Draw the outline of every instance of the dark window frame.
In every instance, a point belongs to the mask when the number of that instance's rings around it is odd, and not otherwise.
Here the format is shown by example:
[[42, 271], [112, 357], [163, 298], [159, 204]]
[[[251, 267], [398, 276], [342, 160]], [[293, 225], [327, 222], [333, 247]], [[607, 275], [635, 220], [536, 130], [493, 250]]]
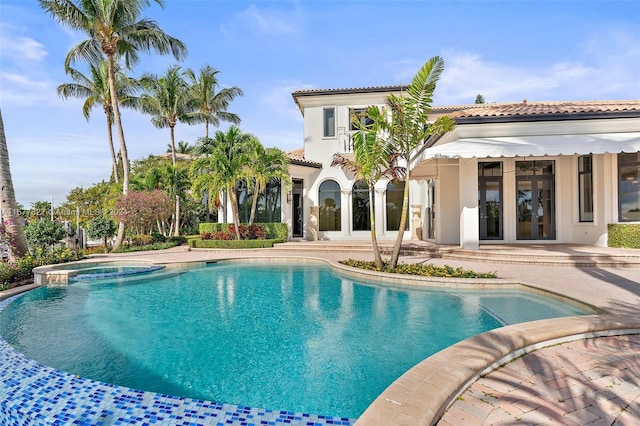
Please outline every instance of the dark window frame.
[[[323, 138], [336, 138], [336, 107], [324, 107], [323, 110]], [[326, 114], [330, 111], [333, 115], [330, 117]], [[330, 125], [330, 120], [332, 119], [333, 121], [332, 125]]]
[[[594, 222], [594, 206], [593, 175], [593, 159], [591, 154], [578, 156], [578, 199], [579, 221], [581, 223], [590, 223]], [[585, 162], [588, 158], [588, 164]]]
[[[622, 199], [628, 192], [626, 187], [630, 185], [635, 185], [636, 187], [635, 193], [637, 194], [637, 205], [626, 213], [636, 213], [636, 211], [640, 217], [640, 183], [637, 182], [640, 180], [640, 152], [636, 152], [634, 153], [622, 153], [618, 154], [618, 222], [636, 222], [639, 220], [634, 218], [629, 219], [623, 218], [622, 204]], [[622, 170], [630, 167], [636, 168], [634, 176], [628, 175], [626, 170]]]

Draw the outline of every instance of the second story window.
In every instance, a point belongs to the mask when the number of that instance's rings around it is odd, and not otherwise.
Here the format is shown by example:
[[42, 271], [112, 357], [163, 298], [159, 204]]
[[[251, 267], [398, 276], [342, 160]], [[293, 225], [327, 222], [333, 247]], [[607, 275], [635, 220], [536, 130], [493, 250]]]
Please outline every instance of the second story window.
[[336, 135], [335, 108], [323, 108], [323, 137], [335, 137]]
[[354, 115], [361, 124], [367, 127], [373, 124], [373, 120], [366, 115], [366, 108], [359, 108], [357, 109], [351, 109], [350, 114], [350, 131], [354, 131], [358, 130], [354, 121]]

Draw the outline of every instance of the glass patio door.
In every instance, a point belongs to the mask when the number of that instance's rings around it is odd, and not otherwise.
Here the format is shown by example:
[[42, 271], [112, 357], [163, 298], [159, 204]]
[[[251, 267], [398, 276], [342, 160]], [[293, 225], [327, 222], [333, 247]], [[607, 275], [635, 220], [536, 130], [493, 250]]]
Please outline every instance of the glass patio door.
[[479, 178], [479, 228], [481, 240], [499, 239], [503, 239], [502, 202], [502, 179], [490, 178]]
[[517, 191], [517, 239], [521, 240], [530, 239], [546, 240], [555, 239], [555, 203], [554, 176], [543, 176], [539, 177], [533, 176], [518, 176], [516, 179]]
[[478, 162], [478, 168], [479, 234], [480, 240], [498, 240], [503, 239], [503, 166], [502, 162]]

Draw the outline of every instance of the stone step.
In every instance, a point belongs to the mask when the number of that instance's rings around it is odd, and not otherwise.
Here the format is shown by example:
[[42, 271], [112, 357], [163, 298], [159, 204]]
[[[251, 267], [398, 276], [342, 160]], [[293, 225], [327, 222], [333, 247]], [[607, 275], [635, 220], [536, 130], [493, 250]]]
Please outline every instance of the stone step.
[[[436, 258], [487, 263], [519, 264], [526, 265], [550, 266], [593, 267], [609, 267], [613, 268], [640, 267], [640, 254], [598, 253], [563, 252], [552, 247], [547, 248], [548, 253], [530, 249], [525, 246], [521, 248], [496, 248], [488, 247], [477, 250], [464, 250], [454, 246], [441, 246], [409, 242], [402, 245], [400, 255], [405, 256], [425, 256]], [[273, 249], [277, 251], [316, 252], [350, 253], [355, 252], [367, 252], [372, 250], [371, 243], [362, 241], [352, 242], [347, 241], [333, 242], [329, 241], [309, 242], [301, 241], [299, 242], [287, 242], [274, 245]], [[394, 244], [388, 241], [379, 242], [380, 251], [386, 255], [390, 255]], [[569, 250], [565, 246], [564, 250]]]

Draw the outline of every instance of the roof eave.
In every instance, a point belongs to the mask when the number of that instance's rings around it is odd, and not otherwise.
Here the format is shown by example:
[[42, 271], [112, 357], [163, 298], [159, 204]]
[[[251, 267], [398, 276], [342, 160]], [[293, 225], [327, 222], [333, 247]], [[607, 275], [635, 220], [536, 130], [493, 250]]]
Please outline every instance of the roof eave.
[[453, 118], [457, 124], [461, 125], [466, 124], [499, 123], [522, 122], [557, 121], [579, 120], [602, 119], [631, 118], [640, 118], [640, 111], [635, 110], [629, 111], [618, 111], [567, 113], [539, 114], [515, 115], [485, 116], [459, 117]]
[[306, 161], [295, 159], [290, 159], [289, 164], [294, 165], [313, 168], [321, 169], [323, 167], [321, 163]]

